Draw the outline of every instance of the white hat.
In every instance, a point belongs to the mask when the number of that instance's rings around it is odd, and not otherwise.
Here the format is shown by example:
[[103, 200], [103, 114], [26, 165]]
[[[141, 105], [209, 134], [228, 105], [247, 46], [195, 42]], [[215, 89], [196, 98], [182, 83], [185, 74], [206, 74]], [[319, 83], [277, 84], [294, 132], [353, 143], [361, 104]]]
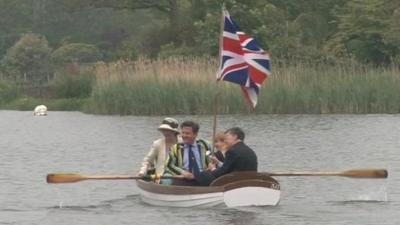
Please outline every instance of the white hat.
[[167, 117], [168, 118], [164, 118], [161, 124], [158, 128], [158, 130], [168, 130], [173, 131], [177, 133], [179, 133], [178, 127], [179, 125], [178, 121], [176, 119]]

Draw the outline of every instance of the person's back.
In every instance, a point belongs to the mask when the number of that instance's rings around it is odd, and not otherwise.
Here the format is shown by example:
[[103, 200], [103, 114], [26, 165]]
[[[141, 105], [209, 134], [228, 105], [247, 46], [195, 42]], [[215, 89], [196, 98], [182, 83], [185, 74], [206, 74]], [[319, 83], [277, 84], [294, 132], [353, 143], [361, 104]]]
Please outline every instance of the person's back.
[[214, 179], [219, 177], [225, 174], [230, 173], [236, 171], [257, 171], [258, 164], [257, 157], [254, 151], [246, 145], [243, 141], [245, 136], [243, 131], [237, 127], [228, 129], [225, 133], [225, 141], [229, 148], [225, 155], [225, 159], [223, 165], [219, 168], [214, 169], [210, 172], [206, 171], [200, 174], [196, 178], [197, 182], [201, 185], [209, 185]]
[[225, 174], [236, 171], [257, 171], [258, 163], [257, 157], [254, 151], [241, 141], [240, 141], [235, 144], [227, 151], [224, 163], [222, 167], [215, 170], [211, 172], [214, 177], [218, 177]]
[[257, 157], [254, 151], [241, 141], [231, 147], [231, 149], [226, 153], [228, 158], [229, 157], [233, 157], [231, 155], [236, 159], [233, 166], [233, 170], [228, 172], [239, 171], [257, 171], [258, 164]]

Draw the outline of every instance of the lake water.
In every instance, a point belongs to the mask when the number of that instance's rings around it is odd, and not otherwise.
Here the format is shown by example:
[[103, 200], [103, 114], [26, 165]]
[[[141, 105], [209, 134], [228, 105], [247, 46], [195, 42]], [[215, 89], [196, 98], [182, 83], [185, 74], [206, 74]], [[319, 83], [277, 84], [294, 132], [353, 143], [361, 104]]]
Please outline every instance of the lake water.
[[[219, 116], [218, 121], [219, 130], [234, 126], [241, 126], [246, 132], [246, 141], [258, 154], [260, 171], [270, 172], [297, 171], [340, 171], [356, 168], [386, 168], [389, 172], [389, 179], [355, 179], [340, 177], [277, 177], [281, 185], [281, 203], [276, 207], [214, 208], [202, 209], [154, 207], [141, 202], [135, 182], [129, 180], [87, 181], [69, 184], [46, 184], [45, 179], [46, 174], [56, 172], [72, 172], [95, 175], [135, 174], [152, 141], [160, 136], [156, 128], [163, 117], [111, 116], [97, 116], [74, 112], [51, 112], [45, 117], [33, 116], [32, 112], [10, 111], [0, 111], [0, 224], [80, 225], [159, 224], [262, 224], [291, 225], [295, 224], [338, 225], [350, 224], [371, 225], [400, 225], [400, 115], [241, 115]], [[179, 120], [192, 119], [200, 123], [200, 137], [211, 138], [212, 116], [175, 116]]]

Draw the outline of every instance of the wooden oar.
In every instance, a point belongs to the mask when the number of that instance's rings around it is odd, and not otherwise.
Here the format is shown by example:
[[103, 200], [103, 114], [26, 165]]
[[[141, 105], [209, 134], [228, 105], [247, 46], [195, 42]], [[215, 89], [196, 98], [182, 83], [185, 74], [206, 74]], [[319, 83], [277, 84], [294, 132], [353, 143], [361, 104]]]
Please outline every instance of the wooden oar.
[[386, 178], [388, 177], [388, 173], [386, 169], [351, 169], [353, 170], [349, 170], [340, 172], [279, 172], [265, 173], [261, 173], [270, 176], [342, 176], [352, 178]]
[[55, 173], [51, 174], [48, 174], [46, 178], [48, 184], [49, 183], [72, 183], [87, 180], [109, 180], [130, 179], [153, 179], [151, 180], [160, 179], [184, 179], [183, 176], [154, 176], [156, 175], [140, 177], [142, 176], [117, 175], [92, 175], [90, 176], [86, 175], [82, 175], [74, 173]]
[[[158, 179], [184, 179], [184, 176], [146, 176], [142, 177], [138, 176], [120, 175], [93, 175], [89, 176], [72, 173], [55, 173], [51, 174], [48, 174], [46, 179], [48, 183], [72, 183], [87, 180], [108, 180], [131, 179], [149, 179], [153, 180]], [[388, 178], [388, 173], [386, 169], [355, 169], [339, 172], [284, 172], [260, 173], [269, 176], [342, 176], [352, 178]]]

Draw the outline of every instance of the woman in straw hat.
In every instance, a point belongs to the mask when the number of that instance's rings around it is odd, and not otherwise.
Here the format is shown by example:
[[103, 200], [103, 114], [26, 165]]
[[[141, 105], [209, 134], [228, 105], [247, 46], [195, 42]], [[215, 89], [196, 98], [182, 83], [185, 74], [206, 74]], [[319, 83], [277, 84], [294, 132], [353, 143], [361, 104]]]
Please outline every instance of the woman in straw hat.
[[158, 129], [163, 135], [163, 137], [156, 140], [152, 143], [150, 150], [147, 155], [143, 158], [142, 166], [139, 171], [138, 176], [143, 176], [153, 169], [155, 169], [155, 174], [162, 175], [164, 172], [164, 163], [167, 155], [168, 155], [170, 147], [177, 143], [181, 140], [178, 129], [179, 125], [177, 119], [166, 117], [162, 122]]

